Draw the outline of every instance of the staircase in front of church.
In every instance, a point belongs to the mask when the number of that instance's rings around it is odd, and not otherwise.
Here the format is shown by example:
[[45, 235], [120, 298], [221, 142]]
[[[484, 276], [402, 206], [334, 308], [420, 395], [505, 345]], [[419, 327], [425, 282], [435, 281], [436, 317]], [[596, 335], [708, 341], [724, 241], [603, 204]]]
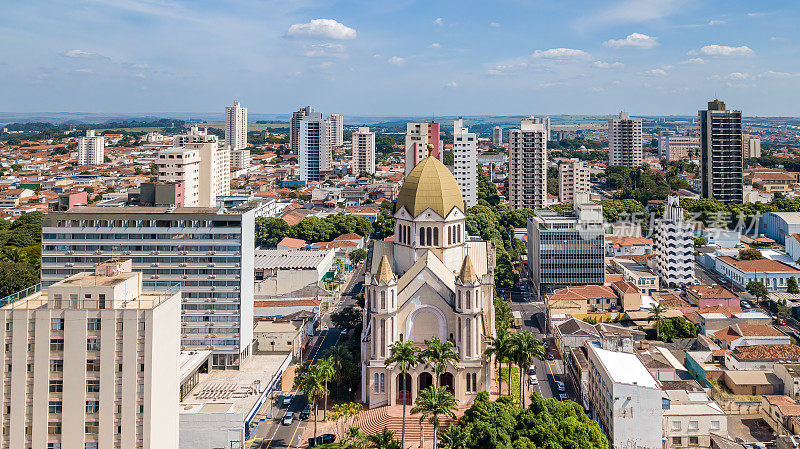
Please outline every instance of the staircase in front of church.
[[[385, 428], [394, 432], [394, 437], [399, 441], [401, 437], [402, 423], [402, 406], [382, 406], [360, 412], [358, 418], [358, 425], [365, 434], [379, 434]], [[410, 415], [411, 405], [407, 406], [405, 441], [407, 447], [418, 447], [420, 439], [420, 432], [421, 432], [419, 420], [420, 415]], [[433, 437], [433, 427], [426, 419], [422, 426], [425, 441], [430, 441]], [[439, 429], [440, 432], [456, 422], [457, 421], [449, 418], [440, 417], [441, 424]], [[463, 415], [465, 409], [460, 409], [455, 412], [457, 417]]]

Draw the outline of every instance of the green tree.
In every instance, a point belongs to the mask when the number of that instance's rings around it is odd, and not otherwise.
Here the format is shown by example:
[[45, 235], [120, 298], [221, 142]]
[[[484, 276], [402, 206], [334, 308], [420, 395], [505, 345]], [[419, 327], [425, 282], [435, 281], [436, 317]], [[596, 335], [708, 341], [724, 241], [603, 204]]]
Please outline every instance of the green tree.
[[20, 291], [32, 286], [39, 282], [39, 273], [30, 265], [24, 262], [12, 262], [4, 261], [0, 263], [0, 297], [4, 297]]
[[798, 288], [798, 284], [796, 278], [792, 275], [787, 282], [787, 292], [792, 294], [796, 294], [800, 293], [800, 289]]
[[442, 341], [437, 337], [433, 337], [432, 339], [423, 341], [427, 346], [421, 353], [421, 357], [424, 362], [426, 367], [432, 368], [435, 374], [436, 380], [436, 387], [440, 387], [440, 380], [441, 374], [447, 371], [448, 365], [456, 365], [460, 359], [452, 342], [448, 340]]
[[431, 386], [419, 392], [415, 405], [410, 412], [413, 414], [420, 414], [419, 421], [421, 425], [426, 419], [432, 424], [434, 428], [433, 449], [438, 449], [438, 429], [441, 424], [439, 417], [442, 416], [450, 418], [455, 418], [454, 410], [457, 408], [457, 402], [454, 396], [444, 387], [436, 387]]
[[331, 321], [336, 328], [343, 329], [353, 329], [361, 325], [362, 315], [361, 311], [354, 306], [350, 305], [337, 312], [331, 313]]
[[[414, 346], [412, 341], [403, 342], [397, 341], [389, 347], [389, 356], [385, 361], [385, 366], [388, 367], [392, 364], [396, 364], [399, 369], [401, 376], [400, 389], [405, 392], [408, 386], [405, 383], [408, 371], [420, 363], [420, 358], [419, 349]], [[401, 434], [401, 446], [405, 449], [405, 430], [407, 397], [404, 394], [403, 401], [403, 412]]]
[[367, 439], [370, 448], [375, 449], [402, 449], [403, 447], [400, 442], [399, 444], [394, 437], [394, 433], [390, 430], [385, 428], [381, 433], [374, 435], [368, 435]]
[[468, 449], [470, 441], [469, 432], [465, 430], [461, 427], [456, 425], [452, 425], [440, 433], [440, 447], [443, 449]]
[[357, 249], [352, 251], [347, 255], [352, 264], [355, 266], [357, 265], [367, 257], [367, 251], [363, 249]]
[[657, 339], [661, 339], [661, 321], [664, 314], [667, 310], [659, 303], [655, 303], [650, 306], [647, 310], [649, 311], [648, 321], [655, 321], [656, 323], [657, 335], [656, 333]]
[[525, 396], [524, 392], [525, 386], [524, 377], [530, 367], [533, 363], [534, 359], [544, 360], [544, 349], [541, 341], [535, 338], [531, 332], [523, 331], [513, 335], [511, 340], [512, 350], [512, 355], [518, 366], [520, 379], [520, 394], [521, 406], [525, 408]]
[[757, 298], [761, 300], [766, 300], [770, 294], [764, 284], [758, 281], [751, 281], [746, 285], [746, 290], [751, 294]]
[[[502, 364], [504, 360], [509, 360], [509, 379], [510, 381], [510, 361], [509, 356], [511, 349], [511, 338], [506, 329], [498, 329], [495, 337], [489, 337], [489, 343], [487, 348], [484, 353], [484, 357], [488, 358], [495, 357], [495, 368], [500, 367], [498, 382], [498, 395], [502, 395]], [[510, 390], [511, 386], [509, 381], [509, 395], [511, 394]]]
[[318, 365], [310, 365], [302, 374], [295, 379], [297, 389], [301, 390], [305, 394], [308, 401], [310, 401], [314, 410], [314, 437], [316, 440], [317, 434], [317, 423], [318, 413], [317, 398], [324, 393], [324, 377], [320, 371]]
[[707, 241], [705, 238], [699, 237], [694, 237], [693, 239], [695, 248], [696, 247], [700, 247], [705, 246], [707, 245]]
[[328, 386], [328, 382], [332, 380], [336, 373], [333, 361], [329, 358], [323, 358], [316, 361], [317, 370], [321, 379], [320, 379], [323, 383], [324, 400], [323, 421], [327, 421], [327, 403], [329, 391]]
[[343, 371], [344, 367], [353, 362], [353, 354], [342, 344], [338, 344], [327, 350], [326, 356], [332, 363], [335, 371], [334, 380], [337, 390], [337, 397], [339, 392], [338, 390], [343, 380]]
[[276, 247], [279, 242], [285, 237], [289, 236], [290, 230], [290, 226], [282, 218], [268, 217], [257, 217], [255, 221], [255, 236], [256, 244], [260, 246], [272, 248]]
[[452, 167], [454, 163], [454, 155], [452, 151], [444, 151], [442, 161], [444, 165]]
[[750, 248], [746, 249], [739, 249], [739, 260], [759, 260], [763, 259], [763, 255], [762, 255], [761, 251], [755, 248]]

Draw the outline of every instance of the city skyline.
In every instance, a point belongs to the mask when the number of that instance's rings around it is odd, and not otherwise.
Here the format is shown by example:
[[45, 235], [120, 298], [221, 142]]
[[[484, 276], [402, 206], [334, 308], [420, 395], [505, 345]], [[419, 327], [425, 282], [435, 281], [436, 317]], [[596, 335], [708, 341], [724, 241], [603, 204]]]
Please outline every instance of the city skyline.
[[[0, 22], [0, 36], [9, 44], [0, 49], [0, 75], [9, 89], [0, 110], [20, 112], [50, 111], [135, 112], [162, 111], [214, 111], [238, 97], [254, 112], [287, 113], [303, 103], [346, 115], [386, 114], [437, 115], [527, 115], [531, 109], [541, 114], [610, 114], [623, 109], [634, 115], [691, 114], [715, 96], [749, 115], [794, 115], [798, 94], [790, 88], [800, 75], [800, 64], [794, 56], [800, 50], [791, 33], [798, 6], [783, 1], [757, 6], [744, 2], [731, 2], [723, 12], [711, 4], [681, 1], [607, 1], [600, 5], [582, 0], [559, 5], [496, 2], [488, 15], [482, 6], [440, 2], [420, 12], [415, 2], [357, 4], [350, 2], [259, 3], [244, 0], [231, 5], [207, 3], [90, 0], [79, 4], [30, 2], [6, 8]], [[532, 29], [529, 18], [547, 18]], [[392, 95], [412, 89], [419, 95]]]

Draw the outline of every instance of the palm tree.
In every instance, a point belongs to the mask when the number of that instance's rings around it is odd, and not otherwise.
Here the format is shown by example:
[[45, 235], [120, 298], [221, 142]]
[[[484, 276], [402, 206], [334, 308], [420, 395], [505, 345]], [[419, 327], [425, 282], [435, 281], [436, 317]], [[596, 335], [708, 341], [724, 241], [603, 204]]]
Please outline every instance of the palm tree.
[[441, 433], [441, 449], [467, 449], [470, 442], [470, 436], [468, 431], [461, 427], [456, 425], [452, 425]]
[[312, 405], [314, 409], [314, 437], [316, 440], [317, 434], [317, 414], [318, 410], [317, 405], [317, 398], [323, 391], [325, 387], [324, 387], [322, 379], [323, 377], [320, 372], [319, 365], [310, 365], [301, 378], [298, 378], [296, 387], [305, 393], [307, 400], [312, 401]]
[[[503, 330], [495, 337], [489, 337], [490, 339], [489, 346], [484, 353], [484, 356], [488, 358], [494, 355], [495, 359], [495, 367], [500, 364], [498, 391], [498, 395], [502, 395], [502, 366], [503, 360], [507, 358], [510, 346], [511, 339], [507, 331]], [[509, 395], [510, 393], [510, 381], [509, 383]]]
[[[327, 357], [332, 363], [335, 371], [334, 378], [336, 383], [337, 397], [339, 396], [339, 390], [343, 377], [343, 368], [346, 363], [352, 361], [353, 357], [352, 353], [342, 344], [339, 344], [329, 349], [327, 353]], [[352, 398], [348, 398], [349, 401]]]
[[541, 341], [535, 338], [531, 332], [524, 331], [516, 334], [512, 337], [513, 353], [513, 357], [517, 364], [519, 369], [520, 385], [520, 397], [522, 409], [525, 407], [524, 384], [524, 375], [532, 364], [535, 357], [541, 360], [544, 358], [544, 350]]
[[455, 364], [459, 361], [459, 357], [455, 349], [454, 344], [450, 341], [446, 341], [442, 342], [438, 337], [434, 337], [430, 340], [425, 340], [426, 348], [422, 351], [421, 356], [425, 361], [425, 366], [433, 369], [436, 376], [436, 387], [440, 387], [440, 374], [446, 371], [449, 363]]
[[333, 363], [329, 358], [322, 358], [317, 361], [316, 364], [321, 380], [324, 384], [324, 400], [323, 421], [327, 421], [327, 411], [328, 387], [328, 382], [333, 378], [336, 373]]
[[426, 419], [433, 425], [434, 429], [433, 449], [437, 449], [437, 440], [438, 428], [441, 423], [439, 417], [441, 415], [451, 418], [455, 418], [454, 410], [457, 408], [457, 402], [454, 396], [444, 387], [435, 387], [431, 386], [419, 392], [415, 406], [411, 410], [411, 414], [420, 414], [420, 425]]
[[383, 432], [375, 435], [368, 435], [367, 440], [371, 448], [378, 449], [401, 449], [402, 447], [396, 440], [392, 431], [385, 428], [381, 431]]
[[404, 391], [403, 402], [403, 413], [401, 433], [401, 447], [405, 448], [404, 443], [406, 415], [406, 408], [405, 383], [408, 371], [420, 362], [419, 349], [413, 345], [413, 341], [409, 341], [403, 342], [397, 341], [390, 346], [389, 351], [389, 356], [385, 361], [385, 366], [396, 363], [400, 367], [401, 379], [400, 389]]
[[656, 320], [657, 335], [657, 339], [660, 339], [660, 326], [662, 317], [666, 310], [660, 303], [656, 303], [648, 307], [649, 314], [648, 321]]

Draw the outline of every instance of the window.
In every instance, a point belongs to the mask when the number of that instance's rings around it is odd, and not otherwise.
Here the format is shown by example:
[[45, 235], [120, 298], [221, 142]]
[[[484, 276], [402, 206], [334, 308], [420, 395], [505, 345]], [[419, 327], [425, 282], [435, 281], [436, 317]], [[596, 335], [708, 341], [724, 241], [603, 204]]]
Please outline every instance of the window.
[[381, 293], [381, 309], [385, 309], [386, 307], [386, 293], [387, 292], [383, 291]]
[[439, 238], [438, 228], [433, 228], [433, 244], [434, 246], [438, 246], [438, 242]]
[[462, 293], [459, 289], [457, 296], [457, 305], [458, 309], [462, 309], [461, 308], [462, 301], [461, 303], [462, 296]]
[[100, 370], [100, 361], [97, 359], [90, 359], [92, 360], [87, 360], [86, 366], [86, 370], [89, 372], [99, 372]]
[[466, 376], [466, 391], [468, 391], [468, 392], [472, 391], [471, 381], [471, 377], [470, 373], [467, 373]]
[[51, 435], [56, 435], [61, 434], [61, 423], [51, 422], [49, 423], [48, 424], [48, 434]]
[[679, 421], [672, 421], [672, 430], [680, 430], [681, 428], [681, 422]]
[[689, 439], [689, 444], [692, 445], [698, 445], [699, 443], [699, 437], [697, 436], [690, 436]]
[[98, 298], [99, 306], [97, 306], [101, 309], [105, 309], [106, 307], [106, 298], [105, 294], [99, 294]]
[[[86, 442], [85, 445], [85, 449], [98, 449], [98, 442]], [[87, 424], [86, 427], [87, 430], [86, 433], [91, 433], [95, 434], [99, 433], [96, 431], [92, 432], [88, 432], [90, 424]], [[94, 427], [97, 427], [97, 423], [93, 423]]]
[[47, 449], [61, 449], [61, 443], [59, 442], [48, 442], [47, 445]]
[[719, 430], [720, 428], [720, 421], [711, 421], [710, 426], [711, 429], [714, 430]]
[[698, 430], [699, 427], [698, 422], [699, 421], [689, 421], [689, 430]]
[[63, 392], [63, 380], [57, 380], [51, 379], [49, 382], [49, 392], [52, 393], [59, 393]]
[[466, 309], [471, 309], [471, 293], [468, 289], [465, 294]]
[[92, 331], [99, 331], [101, 326], [99, 318], [89, 318], [87, 324], [87, 330]]
[[95, 393], [99, 392], [100, 388], [100, 381], [95, 379], [91, 379], [86, 381], [86, 391], [90, 393]]
[[676, 436], [672, 437], [672, 444], [675, 445], [681, 445], [682, 443], [682, 438], [679, 436]]
[[385, 392], [385, 375], [386, 374], [382, 373], [380, 375], [380, 392], [383, 393]]
[[472, 383], [473, 391], [477, 391], [477, 373], [472, 373]]
[[63, 370], [63, 360], [50, 360], [50, 371], [53, 372], [62, 372]]
[[62, 318], [51, 318], [51, 330], [56, 331], [62, 331], [64, 328], [64, 319]]
[[60, 338], [55, 338], [50, 340], [50, 350], [53, 351], [63, 351], [64, 344], [64, 340]]
[[60, 401], [50, 401], [49, 404], [48, 409], [48, 413], [55, 414], [60, 414], [62, 411], [62, 402]]
[[98, 338], [91, 338], [87, 339], [87, 350], [90, 351], [99, 351], [100, 349], [100, 339]]
[[425, 238], [424, 228], [421, 228], [420, 231], [420, 246], [424, 246], [425, 245], [425, 241], [424, 236]]
[[426, 242], [428, 246], [430, 246], [432, 241], [432, 231], [430, 227], [428, 227], [426, 231]]
[[376, 393], [380, 393], [379, 375], [380, 374], [376, 373], [374, 375], [374, 392]]
[[99, 402], [97, 401], [86, 401], [85, 412], [88, 413], [98, 413], [99, 411]]

